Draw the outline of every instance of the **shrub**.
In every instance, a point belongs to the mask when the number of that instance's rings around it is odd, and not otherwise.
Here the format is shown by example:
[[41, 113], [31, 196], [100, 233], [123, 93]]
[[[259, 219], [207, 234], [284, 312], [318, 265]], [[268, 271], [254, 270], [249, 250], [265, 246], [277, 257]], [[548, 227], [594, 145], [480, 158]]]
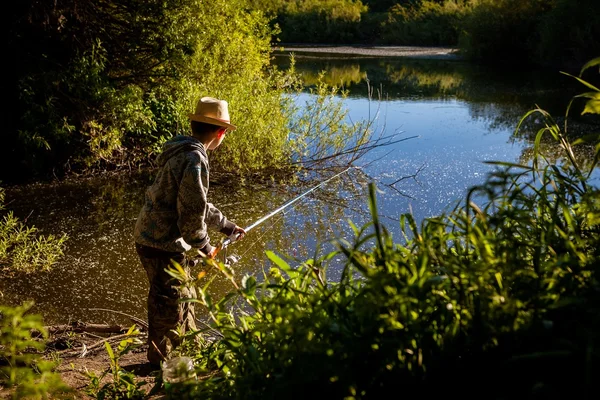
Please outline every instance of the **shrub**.
[[474, 4], [472, 9], [463, 22], [459, 43], [462, 52], [469, 58], [497, 64], [522, 62], [529, 63], [535, 50], [538, 39], [537, 31], [540, 21], [552, 5], [552, 1], [547, 0], [520, 1], [516, 0], [482, 0]]
[[16, 399], [26, 398], [33, 399], [61, 398], [61, 395], [71, 392], [70, 388], [63, 383], [58, 374], [51, 371], [55, 366], [53, 362], [43, 360], [40, 352], [44, 350], [45, 345], [43, 341], [32, 337], [32, 331], [40, 332], [46, 339], [47, 333], [44, 329], [40, 315], [27, 313], [33, 305], [30, 301], [19, 306], [14, 307], [0, 306], [0, 383], [11, 389], [12, 397]]
[[442, 4], [430, 0], [417, 3], [397, 4], [388, 11], [388, 19], [382, 25], [382, 35], [381, 42], [389, 44], [442, 46], [440, 45], [455, 45], [458, 41], [458, 33], [463, 20], [469, 9], [467, 5], [459, 4], [453, 1], [448, 1]]
[[[107, 369], [99, 375], [93, 372], [87, 372], [90, 383], [85, 391], [89, 395], [97, 399], [143, 399], [147, 397], [147, 393], [141, 389], [143, 382], [137, 380], [133, 373], [119, 366], [120, 358], [139, 347], [143, 343], [138, 338], [140, 333], [135, 324], [128, 329], [124, 339], [120, 341], [116, 349], [113, 349], [108, 341], [105, 342], [105, 348], [109, 357], [110, 369]], [[111, 374], [110, 379], [104, 379]]]
[[360, 0], [312, 0], [305, 1], [281, 2], [278, 8], [276, 21], [281, 30], [279, 39], [284, 42], [319, 43], [350, 43], [360, 36], [359, 25], [363, 14], [368, 10]]
[[[263, 12], [250, 10], [245, 0], [207, 2], [196, 0], [140, 1], [113, 0], [96, 4], [88, 1], [75, 4], [68, 0], [60, 1], [28, 1], [11, 10], [7, 51], [15, 54], [16, 63], [5, 78], [13, 102], [9, 103], [8, 139], [0, 158], [5, 180], [20, 180], [33, 177], [45, 178], [50, 170], [57, 175], [71, 171], [89, 171], [120, 167], [131, 167], [154, 158], [162, 143], [172, 136], [190, 131], [187, 116], [201, 96], [221, 97], [230, 101], [231, 114], [241, 128], [230, 141], [232, 157], [216, 157], [215, 163], [230, 171], [259, 169], [278, 165], [286, 132], [280, 100], [283, 84], [279, 76], [268, 72], [271, 36], [273, 32]], [[265, 145], [265, 131], [276, 140]], [[262, 148], [261, 154], [248, 149]]]
[[[42, 270], [49, 270], [63, 254], [65, 243], [67, 236], [63, 235], [59, 237], [52, 235], [48, 235], [42, 236], [37, 234], [37, 228], [33, 227], [28, 227], [17, 218], [9, 211], [0, 220], [0, 274], [12, 273], [15, 271], [23, 271], [27, 273]], [[4, 189], [0, 187], [0, 210], [4, 210]]]
[[535, 56], [542, 63], [551, 65], [556, 64], [572, 66], [578, 66], [587, 60], [600, 54], [600, 43], [594, 39], [600, 37], [600, 3], [593, 0], [580, 0], [576, 1], [558, 0], [553, 8], [544, 16], [539, 28], [539, 40], [536, 44]]

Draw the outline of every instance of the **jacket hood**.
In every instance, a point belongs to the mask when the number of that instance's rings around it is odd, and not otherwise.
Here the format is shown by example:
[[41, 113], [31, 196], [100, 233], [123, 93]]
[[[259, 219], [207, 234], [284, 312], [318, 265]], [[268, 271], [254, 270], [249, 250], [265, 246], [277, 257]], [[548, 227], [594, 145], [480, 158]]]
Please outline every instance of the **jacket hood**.
[[206, 151], [203, 144], [197, 139], [191, 136], [178, 135], [164, 143], [161, 154], [157, 158], [157, 164], [162, 167], [172, 157], [184, 152], [193, 151], [198, 151], [207, 158]]

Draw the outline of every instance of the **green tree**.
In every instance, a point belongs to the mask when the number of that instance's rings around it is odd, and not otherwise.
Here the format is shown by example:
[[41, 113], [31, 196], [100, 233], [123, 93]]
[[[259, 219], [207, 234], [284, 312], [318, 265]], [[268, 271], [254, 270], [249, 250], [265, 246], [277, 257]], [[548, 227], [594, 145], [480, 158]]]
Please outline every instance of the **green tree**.
[[[2, 176], [7, 180], [79, 170], [132, 166], [151, 159], [162, 143], [172, 135], [187, 132], [189, 128], [186, 117], [200, 96], [208, 95], [230, 99], [232, 116], [240, 123], [238, 138], [230, 140], [232, 157], [223, 157], [222, 167], [233, 170], [261, 168], [266, 160], [280, 161], [281, 139], [287, 136], [281, 105], [279, 78], [267, 70], [272, 32], [264, 13], [250, 10], [245, 0], [207, 2], [199, 0], [136, 1], [114, 0], [92, 1], [50, 0], [27, 0], [10, 9], [6, 23], [7, 51], [13, 56], [14, 62], [3, 80], [10, 98], [7, 110], [7, 140], [0, 153]], [[245, 151], [251, 147], [263, 148], [262, 154], [272, 151], [271, 157]], [[274, 140], [265, 145], [264, 132], [269, 132]]]
[[277, 17], [275, 20], [282, 32], [278, 37], [283, 42], [319, 43], [348, 43], [356, 40], [360, 35], [360, 22], [362, 17], [367, 11], [367, 7], [359, 0], [312, 0], [308, 1], [300, 1], [280, 2], [276, 12]]

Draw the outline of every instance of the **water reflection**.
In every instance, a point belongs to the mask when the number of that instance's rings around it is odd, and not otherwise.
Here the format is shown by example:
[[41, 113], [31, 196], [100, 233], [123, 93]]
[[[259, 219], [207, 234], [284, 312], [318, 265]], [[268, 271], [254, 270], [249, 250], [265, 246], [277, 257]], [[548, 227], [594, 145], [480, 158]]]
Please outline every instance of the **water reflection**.
[[[371, 58], [329, 58], [325, 56], [313, 57], [295, 56], [295, 67], [307, 85], [316, 84], [319, 72], [324, 72], [325, 82], [334, 85], [342, 85], [350, 91], [352, 97], [364, 97], [368, 94], [365, 90], [367, 79], [374, 88], [382, 87], [387, 99], [393, 100], [418, 98], [423, 99], [437, 99], [450, 97], [473, 102], [484, 101], [488, 102], [529, 104], [544, 101], [540, 106], [551, 109], [551, 104], [556, 100], [565, 105], [568, 101], [568, 91], [577, 90], [572, 78], [566, 77], [557, 71], [524, 69], [518, 70], [501, 67], [475, 65], [457, 60], [431, 60], [389, 57]], [[290, 52], [277, 52], [274, 58], [274, 64], [282, 70], [290, 66]], [[563, 107], [556, 111], [565, 111]]]
[[[321, 54], [297, 53], [295, 67], [309, 86], [316, 84], [320, 72], [324, 70], [324, 81], [332, 85], [341, 85], [348, 90], [353, 118], [371, 118], [374, 114], [374, 102], [378, 103], [377, 110], [382, 112], [380, 127], [384, 124], [387, 131], [402, 130], [409, 135], [416, 133], [437, 136], [430, 139], [438, 144], [453, 145], [463, 142], [465, 138], [456, 137], [457, 142], [442, 143], [446, 131], [468, 130], [471, 124], [477, 123], [478, 136], [487, 137], [481, 144], [488, 147], [489, 135], [495, 134], [506, 141], [495, 145], [496, 151], [478, 151], [479, 159], [470, 159], [475, 162], [506, 157], [515, 162], [528, 163], [532, 157], [532, 149], [537, 133], [545, 124], [539, 113], [527, 118], [516, 133], [517, 123], [528, 111], [538, 107], [547, 111], [561, 123], [571, 98], [587, 89], [572, 78], [553, 70], [537, 70], [475, 65], [457, 60], [433, 60], [390, 57], [333, 57]], [[568, 134], [572, 140], [600, 131], [600, 120], [597, 116], [581, 115], [583, 102], [575, 103], [570, 111]], [[543, 149], [551, 161], [562, 161], [564, 152], [554, 140], [548, 140], [543, 143]], [[574, 149], [580, 166], [589, 167], [593, 158], [593, 146], [579, 146]], [[282, 70], [289, 66], [291, 51], [276, 52], [275, 63]], [[459, 154], [446, 154], [446, 158], [457, 159]], [[513, 154], [513, 149], [521, 149], [520, 155]], [[419, 146], [421, 152], [426, 147]]]
[[[555, 115], [563, 115], [571, 97], [579, 93], [583, 88], [572, 79], [557, 71], [543, 70], [517, 70], [504, 67], [481, 66], [455, 60], [446, 61], [388, 57], [378, 58], [332, 58], [301, 55], [295, 55], [295, 67], [308, 86], [316, 84], [320, 71], [325, 71], [324, 79], [327, 84], [342, 86], [348, 90], [350, 98], [365, 99], [371, 94], [377, 100], [380, 94], [382, 101], [392, 101], [405, 100], [413, 101], [440, 100], [462, 100], [468, 109], [470, 118], [485, 120], [490, 130], [503, 129], [514, 129], [517, 121], [522, 117], [524, 113], [537, 105]], [[274, 58], [274, 63], [281, 69], [285, 69], [289, 66], [290, 52], [278, 52]], [[577, 110], [573, 110], [573, 115], [578, 119]]]

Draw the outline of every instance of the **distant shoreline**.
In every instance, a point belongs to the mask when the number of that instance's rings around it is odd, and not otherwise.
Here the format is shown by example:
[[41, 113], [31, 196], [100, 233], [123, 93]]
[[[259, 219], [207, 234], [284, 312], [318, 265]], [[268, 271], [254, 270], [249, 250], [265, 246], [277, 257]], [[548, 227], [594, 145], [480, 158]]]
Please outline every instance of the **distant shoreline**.
[[294, 44], [281, 44], [272, 48], [277, 53], [293, 53], [298, 56], [308, 56], [312, 53], [328, 54], [338, 56], [367, 57], [408, 57], [413, 58], [436, 59], [459, 60], [463, 58], [458, 54], [458, 49], [450, 47], [432, 47], [410, 46], [376, 46], [354, 45], [316, 45]]

